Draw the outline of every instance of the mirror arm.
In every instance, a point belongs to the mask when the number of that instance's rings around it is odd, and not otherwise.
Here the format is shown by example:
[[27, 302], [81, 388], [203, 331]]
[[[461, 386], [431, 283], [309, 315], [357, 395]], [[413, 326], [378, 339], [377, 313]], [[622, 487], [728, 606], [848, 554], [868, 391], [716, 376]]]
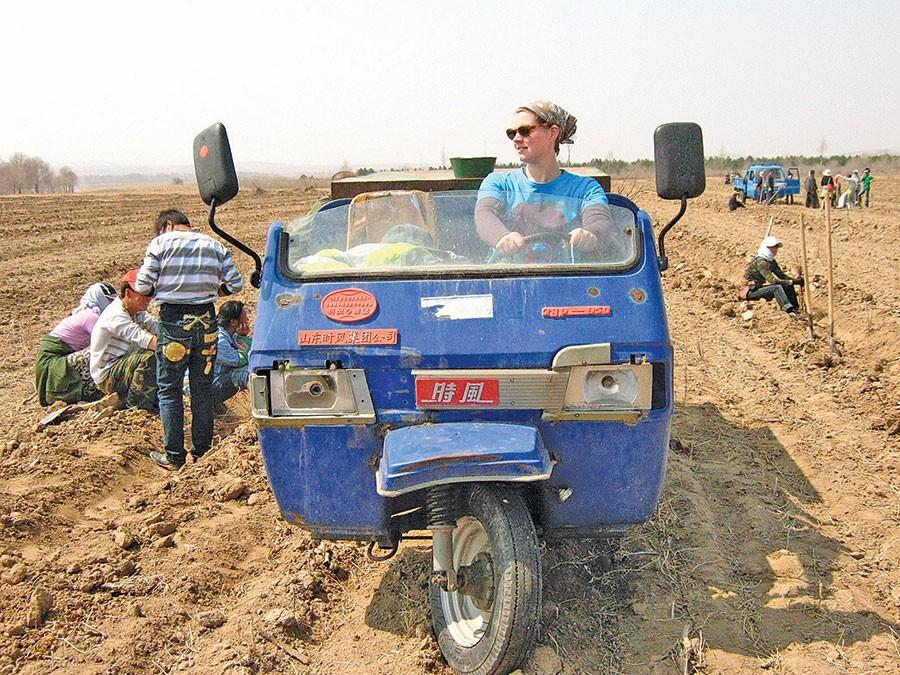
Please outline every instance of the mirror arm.
[[658, 261], [660, 272], [664, 271], [668, 269], [668, 258], [665, 253], [664, 238], [667, 233], [682, 217], [686, 211], [687, 203], [687, 193], [681, 197], [681, 203], [679, 211], [675, 216], [661, 231], [658, 237]]
[[261, 260], [258, 254], [240, 241], [220, 228], [216, 222], [215, 217], [216, 201], [213, 197], [210, 202], [209, 219], [209, 223], [212, 230], [222, 238], [239, 249], [252, 258], [255, 264], [255, 269], [251, 275], [250, 282], [253, 287], [260, 288], [261, 268]]

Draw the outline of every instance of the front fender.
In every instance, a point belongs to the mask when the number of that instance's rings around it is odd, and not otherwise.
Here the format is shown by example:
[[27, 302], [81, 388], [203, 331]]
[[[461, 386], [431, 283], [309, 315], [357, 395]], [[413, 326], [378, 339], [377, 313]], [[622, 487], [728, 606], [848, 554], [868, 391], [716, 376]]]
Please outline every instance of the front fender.
[[393, 497], [430, 486], [457, 482], [498, 481], [520, 482], [545, 480], [550, 477], [554, 465], [536, 428], [527, 425], [475, 422], [429, 424], [406, 427], [388, 432], [384, 441], [383, 452], [376, 474], [376, 485], [379, 495]]

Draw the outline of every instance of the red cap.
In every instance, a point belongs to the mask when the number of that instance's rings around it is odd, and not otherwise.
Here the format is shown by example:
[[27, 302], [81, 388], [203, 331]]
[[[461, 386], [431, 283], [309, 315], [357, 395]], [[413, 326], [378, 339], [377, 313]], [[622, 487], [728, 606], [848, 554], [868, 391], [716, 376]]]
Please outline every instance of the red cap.
[[122, 282], [128, 284], [133, 290], [136, 283], [139, 270], [138, 268], [134, 268], [126, 273], [122, 278]]

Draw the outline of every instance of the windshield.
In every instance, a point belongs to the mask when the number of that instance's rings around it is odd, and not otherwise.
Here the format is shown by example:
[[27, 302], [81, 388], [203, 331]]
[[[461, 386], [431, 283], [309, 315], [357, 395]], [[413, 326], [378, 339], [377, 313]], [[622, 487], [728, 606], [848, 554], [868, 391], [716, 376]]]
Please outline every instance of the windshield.
[[[479, 201], [477, 191], [425, 192], [415, 190], [366, 193], [349, 200], [337, 200], [321, 205], [306, 216], [287, 223], [289, 272], [296, 276], [337, 278], [377, 274], [407, 276], [440, 273], [513, 273], [550, 271], [560, 273], [576, 265], [617, 270], [637, 262], [639, 240], [633, 212], [621, 206], [585, 205], [563, 197], [542, 195], [540, 200], [508, 208], [496, 201]], [[513, 243], [505, 245], [499, 240], [511, 232]], [[590, 233], [576, 236], [578, 229]]]
[[783, 180], [784, 178], [783, 170], [779, 167], [774, 167], [772, 168], [764, 168], [759, 170], [759, 172], [763, 177], [767, 177], [768, 174], [771, 173], [775, 180]]

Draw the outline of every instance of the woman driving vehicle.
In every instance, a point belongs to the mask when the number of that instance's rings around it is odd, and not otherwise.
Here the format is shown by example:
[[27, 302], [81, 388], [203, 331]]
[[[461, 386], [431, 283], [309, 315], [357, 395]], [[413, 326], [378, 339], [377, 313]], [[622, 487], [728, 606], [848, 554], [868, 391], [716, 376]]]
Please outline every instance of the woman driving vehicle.
[[479, 237], [504, 256], [511, 256], [525, 246], [525, 236], [543, 233], [558, 233], [561, 237], [567, 235], [570, 248], [584, 253], [593, 251], [613, 226], [607, 197], [601, 185], [593, 178], [575, 175], [560, 168], [557, 158], [560, 145], [573, 143], [577, 122], [575, 117], [559, 106], [549, 101], [535, 101], [516, 109], [511, 126], [506, 132], [523, 164], [520, 170], [493, 172], [485, 178], [480, 187], [475, 210], [475, 224]]

